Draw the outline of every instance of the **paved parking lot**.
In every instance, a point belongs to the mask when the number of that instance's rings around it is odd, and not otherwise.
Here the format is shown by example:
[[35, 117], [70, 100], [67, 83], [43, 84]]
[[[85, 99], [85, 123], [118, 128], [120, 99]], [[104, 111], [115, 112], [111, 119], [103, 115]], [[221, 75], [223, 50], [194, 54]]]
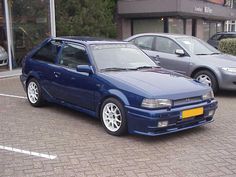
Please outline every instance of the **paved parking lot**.
[[[0, 176], [4, 177], [47, 176], [65, 177], [76, 176], [137, 176], [141, 177], [148, 176], [166, 176], [170, 177], [207, 176], [236, 176], [236, 92], [223, 92], [218, 95], [219, 107], [215, 117], [215, 121], [211, 124], [201, 127], [174, 134], [157, 137], [149, 137], [129, 135], [122, 137], [114, 137], [109, 135], [104, 131], [100, 122], [84, 114], [55, 105], [51, 105], [41, 108], [35, 108], [31, 107], [25, 98], [25, 94], [17, 77], [14, 78], [0, 79]], [[9, 97], [11, 94], [20, 97]]]

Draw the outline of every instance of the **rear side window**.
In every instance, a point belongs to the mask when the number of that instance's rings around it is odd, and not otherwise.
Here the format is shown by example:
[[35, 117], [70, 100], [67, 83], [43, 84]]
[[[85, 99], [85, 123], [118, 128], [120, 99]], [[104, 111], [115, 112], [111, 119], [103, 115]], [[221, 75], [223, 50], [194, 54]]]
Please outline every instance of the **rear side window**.
[[55, 63], [57, 56], [61, 46], [61, 42], [59, 41], [51, 41], [37, 51], [32, 57], [34, 59], [47, 62], [50, 63]]
[[153, 45], [154, 37], [152, 36], [144, 36], [136, 38], [134, 41], [131, 42], [142, 49], [147, 50], [151, 50], [153, 49]]
[[217, 35], [215, 35], [210, 39], [218, 41], [220, 39], [221, 35], [219, 34]]

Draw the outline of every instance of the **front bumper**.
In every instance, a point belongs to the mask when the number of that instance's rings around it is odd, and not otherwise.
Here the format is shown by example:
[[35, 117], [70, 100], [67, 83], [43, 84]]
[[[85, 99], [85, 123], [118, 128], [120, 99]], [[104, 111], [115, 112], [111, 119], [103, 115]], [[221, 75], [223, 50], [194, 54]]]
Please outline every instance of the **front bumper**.
[[222, 78], [221, 79], [219, 87], [222, 89], [227, 90], [236, 90], [236, 73], [232, 73], [223, 71], [221, 75]]
[[[156, 136], [180, 131], [203, 125], [207, 123], [209, 123], [213, 121], [213, 116], [209, 116], [209, 112], [213, 110], [215, 111], [217, 107], [217, 101], [215, 100], [210, 101], [212, 102], [205, 102], [197, 104], [179, 107], [180, 108], [173, 108], [170, 110], [164, 109], [166, 110], [152, 110], [140, 109], [128, 106], [126, 106], [127, 111], [128, 125], [129, 133], [134, 134], [139, 134], [151, 136]], [[203, 107], [204, 109], [204, 114], [199, 116], [192, 117], [185, 120], [182, 120], [180, 116], [183, 110], [187, 110], [195, 108], [200, 108], [198, 107]], [[168, 126], [163, 128], [159, 128], [158, 125], [159, 120], [160, 121], [168, 121]]]
[[4, 54], [0, 54], [0, 66], [4, 66], [7, 65], [8, 61], [8, 55], [3, 53]]

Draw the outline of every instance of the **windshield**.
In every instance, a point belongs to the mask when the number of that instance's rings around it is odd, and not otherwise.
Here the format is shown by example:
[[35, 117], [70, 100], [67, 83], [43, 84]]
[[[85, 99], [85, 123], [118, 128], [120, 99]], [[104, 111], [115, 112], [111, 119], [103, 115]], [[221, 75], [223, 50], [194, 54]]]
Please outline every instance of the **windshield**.
[[92, 51], [95, 62], [99, 70], [121, 70], [138, 69], [142, 69], [154, 67], [157, 67], [157, 64], [153, 61], [139, 49], [135, 46], [131, 44], [99, 44], [97, 45], [92, 45]]
[[213, 47], [208, 44], [205, 42], [199, 39], [192, 37], [179, 37], [175, 39], [177, 40], [177, 42], [181, 44], [186, 50], [193, 54], [198, 55], [206, 55], [219, 54], [220, 52]]

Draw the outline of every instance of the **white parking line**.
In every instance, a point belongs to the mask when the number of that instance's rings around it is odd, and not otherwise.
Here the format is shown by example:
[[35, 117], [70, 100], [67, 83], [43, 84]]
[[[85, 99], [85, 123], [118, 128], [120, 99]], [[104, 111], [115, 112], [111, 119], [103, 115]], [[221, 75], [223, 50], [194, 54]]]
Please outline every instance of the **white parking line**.
[[52, 155], [44, 154], [36, 152], [24, 150], [19, 149], [11, 147], [3, 146], [0, 145], [0, 149], [14, 152], [25, 154], [29, 155], [34, 156], [40, 157], [52, 160], [57, 158], [57, 157], [56, 155]]
[[0, 95], [1, 96], [5, 97], [18, 98], [23, 99], [27, 99], [27, 97], [19, 96], [15, 95], [1, 94]]

